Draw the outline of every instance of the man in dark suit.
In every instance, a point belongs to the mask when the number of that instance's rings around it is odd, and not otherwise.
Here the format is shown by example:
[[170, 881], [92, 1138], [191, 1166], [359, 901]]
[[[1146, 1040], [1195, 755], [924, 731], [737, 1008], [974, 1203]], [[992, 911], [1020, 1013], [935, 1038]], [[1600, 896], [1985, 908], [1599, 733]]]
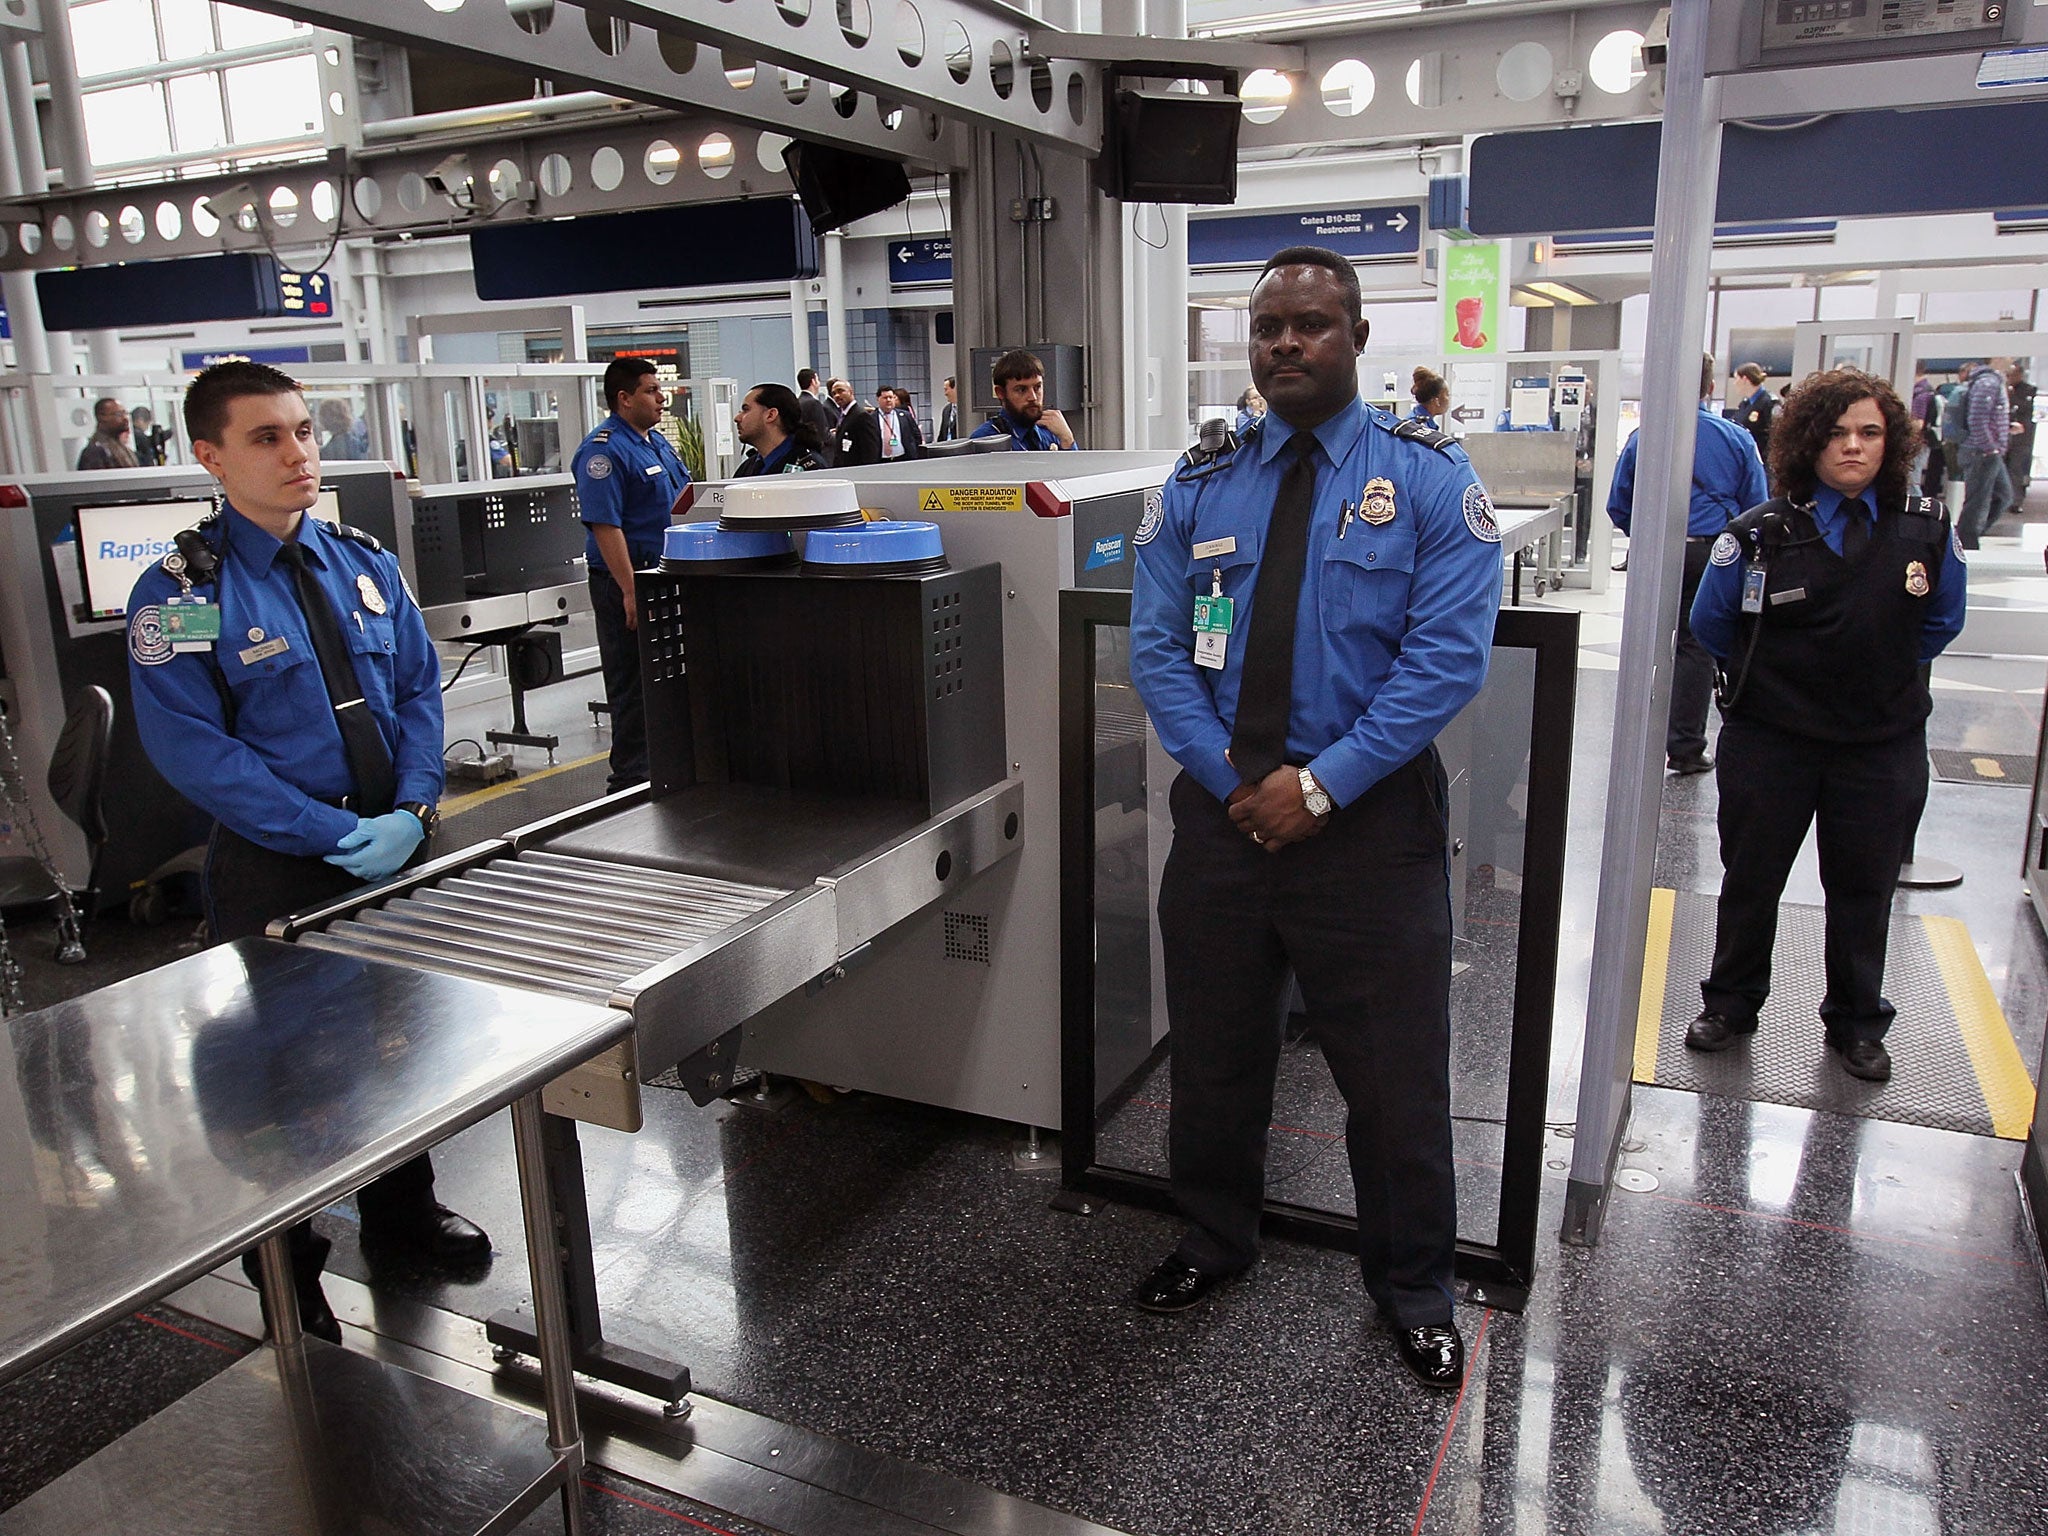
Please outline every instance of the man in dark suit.
[[832, 398], [841, 414], [832, 439], [835, 466], [859, 466], [880, 463], [882, 456], [882, 443], [879, 419], [874, 411], [860, 403], [847, 380], [835, 379], [831, 381]]
[[879, 391], [877, 398], [881, 419], [884, 461], [914, 460], [923, 456], [924, 440], [922, 428], [911, 406], [909, 394], [898, 386]]
[[956, 383], [956, 379], [949, 375], [944, 382], [945, 403], [940, 418], [938, 430], [935, 440], [941, 442], [955, 440], [959, 435], [959, 418]]
[[834, 460], [838, 414], [835, 408], [823, 398], [819, 377], [814, 369], [802, 368], [797, 373], [797, 402], [801, 420], [811, 428], [811, 435], [820, 446], [817, 451], [823, 464], [829, 466]]

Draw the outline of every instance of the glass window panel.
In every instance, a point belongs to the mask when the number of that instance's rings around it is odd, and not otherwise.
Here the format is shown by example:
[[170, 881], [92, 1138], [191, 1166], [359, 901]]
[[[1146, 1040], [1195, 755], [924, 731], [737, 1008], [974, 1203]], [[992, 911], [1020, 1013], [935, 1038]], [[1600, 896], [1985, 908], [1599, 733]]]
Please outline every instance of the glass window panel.
[[180, 152], [221, 147], [228, 143], [218, 73], [172, 79], [168, 85], [175, 148]]
[[255, 143], [321, 132], [323, 116], [316, 61], [308, 56], [239, 67], [224, 72], [230, 127], [237, 143]]
[[213, 7], [205, 0], [157, 0], [165, 58], [171, 60], [192, 58], [214, 50]]
[[302, 26], [287, 19], [247, 10], [231, 5], [215, 6], [221, 48], [233, 48], [283, 39], [305, 30]]
[[89, 81], [95, 76], [159, 62], [153, 14], [148, 0], [98, 0], [72, 8], [69, 14], [82, 79]]
[[88, 148], [95, 166], [109, 166], [170, 153], [171, 146], [162, 85], [151, 83], [85, 94], [83, 104]]

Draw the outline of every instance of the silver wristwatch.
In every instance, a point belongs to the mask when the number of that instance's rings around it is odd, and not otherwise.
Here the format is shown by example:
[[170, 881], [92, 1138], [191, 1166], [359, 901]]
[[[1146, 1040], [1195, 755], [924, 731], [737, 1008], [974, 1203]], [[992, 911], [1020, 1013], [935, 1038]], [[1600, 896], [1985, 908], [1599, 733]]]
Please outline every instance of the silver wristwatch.
[[1332, 803], [1326, 791], [1321, 787], [1307, 767], [1298, 769], [1305, 807], [1313, 815], [1319, 818], [1327, 816], [1332, 811]]

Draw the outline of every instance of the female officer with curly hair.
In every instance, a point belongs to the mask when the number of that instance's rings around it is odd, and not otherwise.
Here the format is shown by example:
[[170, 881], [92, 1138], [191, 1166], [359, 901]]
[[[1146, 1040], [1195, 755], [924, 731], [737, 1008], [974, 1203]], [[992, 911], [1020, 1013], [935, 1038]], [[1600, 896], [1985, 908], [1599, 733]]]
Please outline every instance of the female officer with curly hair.
[[1889, 383], [1851, 368], [1810, 375], [1792, 394], [1770, 436], [1774, 499], [1743, 513], [1717, 541], [1691, 614], [1692, 631], [1720, 663], [1719, 822], [1724, 875], [1713, 964], [1685, 1044], [1695, 1051], [1724, 1051], [1754, 1031], [1768, 993], [1779, 898], [1809, 825], [1815, 825], [1826, 906], [1824, 1037], [1848, 1073], [1871, 1081], [1889, 1080], [1892, 1063], [1882, 1041], [1895, 1011], [1881, 993], [1891, 903], [1906, 835], [1927, 798], [1925, 721], [1932, 708], [1924, 668], [1963, 627], [1966, 577], [1961, 553], [1942, 505], [1913, 495], [1907, 483], [1918, 432]]

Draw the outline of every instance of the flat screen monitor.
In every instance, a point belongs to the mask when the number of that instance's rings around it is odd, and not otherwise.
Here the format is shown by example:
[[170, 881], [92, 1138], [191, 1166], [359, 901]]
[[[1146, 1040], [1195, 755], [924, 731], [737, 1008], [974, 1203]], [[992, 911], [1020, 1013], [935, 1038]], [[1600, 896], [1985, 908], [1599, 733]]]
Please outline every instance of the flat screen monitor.
[[[171, 551], [176, 534], [195, 525], [214, 509], [211, 499], [184, 499], [111, 506], [80, 506], [75, 513], [75, 530], [89, 618], [106, 621], [125, 617], [129, 595], [141, 574]], [[309, 514], [339, 526], [342, 520], [339, 493], [332, 488], [323, 488]]]

